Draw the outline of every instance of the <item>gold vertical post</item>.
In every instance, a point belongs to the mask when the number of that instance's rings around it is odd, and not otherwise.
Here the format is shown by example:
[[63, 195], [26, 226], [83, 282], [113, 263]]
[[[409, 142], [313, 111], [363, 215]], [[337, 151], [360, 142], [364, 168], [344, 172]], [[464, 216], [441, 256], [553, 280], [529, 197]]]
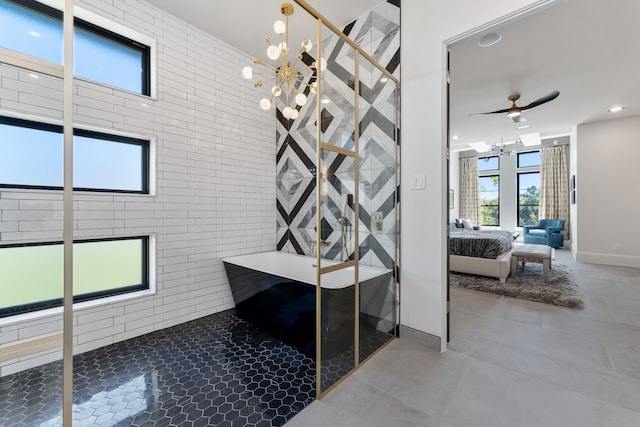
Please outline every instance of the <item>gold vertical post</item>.
[[72, 427], [73, 373], [73, 123], [73, 25], [74, 21], [73, 6], [73, 0], [65, 0], [63, 16], [63, 35], [64, 47], [63, 70], [63, 112], [64, 160], [63, 207], [63, 244], [64, 256], [63, 329], [63, 427]]
[[317, 117], [316, 168], [316, 229], [316, 270], [316, 398], [319, 399], [322, 393], [321, 386], [321, 371], [322, 367], [321, 358], [322, 325], [321, 306], [321, 245], [318, 243], [321, 242], [321, 200], [322, 178], [321, 161], [322, 163], [321, 150], [322, 124], [322, 105], [321, 100], [322, 96], [321, 71], [320, 63], [322, 55], [322, 42], [321, 37], [322, 33], [321, 29], [322, 21], [317, 18], [317, 56], [316, 79], [317, 87], [316, 91]]
[[358, 50], [355, 50], [355, 123], [355, 139], [355, 175], [354, 179], [355, 183], [354, 197], [355, 209], [355, 246], [354, 255], [355, 265], [354, 269], [355, 291], [355, 302], [354, 307], [355, 311], [354, 356], [354, 367], [359, 366], [360, 319], [360, 298], [359, 265], [360, 260], [359, 251], [359, 185], [360, 163], [360, 153], [359, 149], [360, 129], [359, 123], [360, 119], [359, 101], [360, 99], [360, 56]]

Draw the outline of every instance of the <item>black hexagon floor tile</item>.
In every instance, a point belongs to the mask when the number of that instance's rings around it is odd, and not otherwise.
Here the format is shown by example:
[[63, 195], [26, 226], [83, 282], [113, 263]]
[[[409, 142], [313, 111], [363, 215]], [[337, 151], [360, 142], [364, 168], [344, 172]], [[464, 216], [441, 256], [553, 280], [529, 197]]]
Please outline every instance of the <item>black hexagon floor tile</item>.
[[[244, 425], [281, 426], [315, 399], [315, 365], [312, 359], [238, 318], [233, 309], [217, 314], [78, 355], [74, 357], [74, 426], [185, 426]], [[0, 427], [61, 426], [62, 363], [56, 362], [0, 378]]]

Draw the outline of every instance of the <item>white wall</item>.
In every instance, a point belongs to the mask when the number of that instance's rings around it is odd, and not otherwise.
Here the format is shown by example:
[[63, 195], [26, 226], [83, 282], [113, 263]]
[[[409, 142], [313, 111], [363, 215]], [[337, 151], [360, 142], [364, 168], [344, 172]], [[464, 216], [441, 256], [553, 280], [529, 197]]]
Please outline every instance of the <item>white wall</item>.
[[[445, 145], [446, 135], [444, 111], [445, 101], [445, 50], [444, 42], [526, 7], [546, 3], [527, 0], [486, 0], [481, 2], [473, 0], [433, 0], [428, 2], [418, 1], [404, 1], [401, 8], [402, 38], [402, 95], [401, 99], [402, 159], [402, 175], [401, 302], [401, 324], [438, 337], [446, 337], [446, 219], [448, 215], [448, 195]], [[411, 190], [411, 176], [425, 173], [427, 186], [425, 190]], [[446, 350], [446, 341], [441, 339], [441, 349]]]
[[[640, 208], [640, 197], [638, 197], [638, 181], [640, 177], [638, 170], [638, 160], [640, 156], [640, 116], [581, 125], [577, 129], [577, 143], [576, 204], [579, 215], [577, 257], [577, 261], [614, 265], [640, 267], [640, 232], [635, 224]], [[620, 245], [619, 252], [614, 249], [615, 243]]]
[[[275, 122], [273, 111], [263, 113], [258, 106], [261, 94], [241, 77], [240, 69], [252, 61], [249, 56], [226, 44], [141, 1], [77, 0], [77, 5], [155, 38], [158, 45], [157, 100], [77, 79], [75, 83], [75, 122], [108, 130], [112, 129], [156, 138], [157, 156], [151, 160], [157, 167], [157, 195], [122, 195], [110, 193], [84, 193], [76, 195], [74, 231], [77, 238], [146, 234], [156, 235], [157, 292], [153, 295], [76, 310], [74, 317], [74, 352], [79, 353], [231, 308], [233, 303], [221, 259], [227, 256], [275, 249]], [[62, 238], [61, 191], [1, 189], [0, 194], [0, 242], [13, 243]], [[26, 71], [4, 64], [0, 68], [0, 110], [61, 119], [62, 82], [51, 78], [34, 79]], [[51, 314], [30, 320], [0, 319], [0, 345], [61, 329], [61, 314]], [[60, 358], [61, 352], [50, 353], [0, 364], [0, 374], [4, 375]]]

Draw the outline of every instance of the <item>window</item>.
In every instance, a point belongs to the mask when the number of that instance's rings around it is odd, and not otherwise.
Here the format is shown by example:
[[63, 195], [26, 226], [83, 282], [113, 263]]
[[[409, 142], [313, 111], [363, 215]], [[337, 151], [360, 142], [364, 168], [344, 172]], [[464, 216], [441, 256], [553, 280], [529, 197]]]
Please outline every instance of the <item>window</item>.
[[[74, 129], [74, 190], [107, 191], [133, 193], [149, 193], [149, 141], [145, 140], [78, 129]], [[53, 125], [6, 117], [0, 117], [0, 187], [61, 189], [63, 185], [63, 135], [61, 126]]]
[[484, 157], [478, 158], [478, 171], [480, 172], [485, 171], [500, 170], [500, 160], [498, 156], [491, 156], [489, 157]]
[[517, 169], [518, 203], [517, 207], [518, 211], [518, 226], [537, 224], [538, 219], [540, 192], [540, 169], [541, 159], [540, 150], [523, 152], [517, 154]]
[[[75, 17], [74, 22], [74, 75], [130, 91], [150, 96], [150, 47]], [[0, 46], [62, 65], [63, 32], [62, 27], [62, 12], [33, 0], [0, 0]]]
[[499, 210], [500, 204], [500, 175], [479, 176], [481, 215], [481, 225], [488, 226], [500, 226], [500, 214]]
[[[123, 238], [82, 240], [75, 241], [73, 258], [74, 302], [79, 302], [136, 291], [149, 289], [148, 270], [148, 236]], [[0, 246], [0, 317], [5, 317], [62, 305], [63, 285], [63, 245], [58, 242]]]
[[540, 155], [540, 151], [533, 151], [529, 152], [523, 152], [517, 154], [517, 167], [520, 168], [536, 167], [539, 168], [541, 163]]
[[532, 225], [537, 224], [538, 219], [540, 192], [540, 172], [526, 172], [517, 174], [518, 186], [518, 226], [521, 227], [524, 225]]

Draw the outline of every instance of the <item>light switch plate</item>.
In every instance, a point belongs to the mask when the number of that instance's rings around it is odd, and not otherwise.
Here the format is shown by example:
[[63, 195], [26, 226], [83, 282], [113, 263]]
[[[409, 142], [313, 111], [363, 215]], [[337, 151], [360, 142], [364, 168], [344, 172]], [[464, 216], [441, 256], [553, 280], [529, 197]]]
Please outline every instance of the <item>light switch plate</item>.
[[426, 188], [426, 176], [423, 174], [413, 174], [411, 178], [411, 189], [414, 190], [422, 190]]

